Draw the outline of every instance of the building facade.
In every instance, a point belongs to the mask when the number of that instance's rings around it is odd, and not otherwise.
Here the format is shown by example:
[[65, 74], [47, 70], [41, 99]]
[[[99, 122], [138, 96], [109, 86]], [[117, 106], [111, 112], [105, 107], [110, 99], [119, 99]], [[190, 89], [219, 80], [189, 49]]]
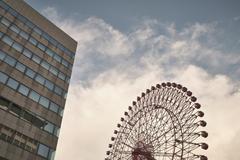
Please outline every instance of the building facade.
[[53, 160], [56, 149], [64, 108], [76, 50], [77, 42], [32, 8], [22, 0], [0, 0], [0, 160]]

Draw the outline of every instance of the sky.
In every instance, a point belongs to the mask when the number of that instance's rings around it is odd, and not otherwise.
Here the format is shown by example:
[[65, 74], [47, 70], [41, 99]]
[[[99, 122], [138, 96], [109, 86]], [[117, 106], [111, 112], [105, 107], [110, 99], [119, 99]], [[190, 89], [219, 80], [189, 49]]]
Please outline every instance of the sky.
[[70, 86], [55, 159], [60, 160], [72, 159], [77, 160], [87, 160], [104, 159], [110, 139], [116, 126], [124, 112], [134, 99], [148, 88], [159, 83], [168, 81], [179, 83], [191, 90], [201, 104], [208, 124], [205, 129], [209, 132], [209, 137], [205, 140], [210, 146], [209, 150], [200, 152], [215, 160], [239, 160], [240, 136], [239, 114], [240, 110], [240, 84], [239, 80], [240, 70], [240, 1], [236, 0], [185, 0], [179, 1], [167, 0], [135, 0], [129, 1], [123, 0], [119, 1], [115, 0], [90, 0], [86, 1], [80, 0], [26, 0], [30, 5], [75, 39], [78, 43]]

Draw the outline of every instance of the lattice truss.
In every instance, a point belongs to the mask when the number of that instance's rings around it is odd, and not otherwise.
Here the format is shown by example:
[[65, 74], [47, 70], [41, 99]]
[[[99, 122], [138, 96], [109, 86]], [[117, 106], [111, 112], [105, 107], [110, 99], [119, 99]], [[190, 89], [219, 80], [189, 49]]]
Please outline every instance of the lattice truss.
[[203, 111], [199, 111], [201, 105], [196, 102], [197, 98], [193, 96], [191, 91], [188, 91], [186, 87], [183, 87], [179, 84], [167, 82], [160, 85], [158, 84], [150, 89], [147, 89], [145, 93], [142, 93], [140, 97], [137, 97], [137, 101], [133, 101], [132, 106], [128, 106], [128, 112], [124, 112], [124, 117], [121, 117], [121, 123], [117, 124], [118, 129], [114, 131], [115, 136], [111, 137], [112, 143], [108, 146], [110, 150], [106, 152], [107, 156], [106, 160], [182, 160], [192, 160], [196, 159], [207, 160], [206, 156], [197, 154], [199, 148], [206, 150], [208, 147], [207, 143], [197, 142], [199, 137], [207, 138], [208, 134], [206, 131], [199, 131], [198, 127], [205, 127], [207, 123], [203, 120], [201, 120], [204, 115]]

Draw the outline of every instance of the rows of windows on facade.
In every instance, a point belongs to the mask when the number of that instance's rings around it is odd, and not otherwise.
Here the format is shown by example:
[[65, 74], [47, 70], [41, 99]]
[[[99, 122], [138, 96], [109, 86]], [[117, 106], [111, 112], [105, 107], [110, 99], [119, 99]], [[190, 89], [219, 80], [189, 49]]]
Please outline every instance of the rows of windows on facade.
[[41, 15], [22, 0], [0, 0], [0, 160], [53, 160], [55, 155], [59, 134], [65, 104], [70, 80], [77, 42], [70, 37]]

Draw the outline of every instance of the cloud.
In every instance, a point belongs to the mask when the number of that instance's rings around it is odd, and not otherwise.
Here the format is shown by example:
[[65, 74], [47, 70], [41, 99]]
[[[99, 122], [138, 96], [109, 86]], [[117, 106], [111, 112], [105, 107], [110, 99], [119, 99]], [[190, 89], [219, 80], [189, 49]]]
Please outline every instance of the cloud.
[[60, 136], [56, 157], [57, 160], [73, 159], [80, 160], [84, 160], [103, 159], [112, 133], [128, 105], [139, 95], [152, 85], [166, 81], [174, 81], [182, 84], [192, 91], [202, 105], [202, 109], [206, 114], [206, 119], [208, 123], [207, 129], [209, 133], [208, 141], [210, 145], [210, 149], [206, 153], [210, 159], [216, 159], [220, 160], [231, 159], [235, 160], [240, 158], [240, 154], [235, 154], [237, 151], [231, 148], [240, 148], [240, 142], [235, 140], [239, 135], [240, 128], [238, 124], [240, 109], [238, 106], [240, 103], [240, 82], [232, 75], [239, 73], [240, 57], [238, 53], [233, 53], [222, 50], [220, 46], [224, 44], [217, 44], [218, 25], [215, 22], [206, 24], [197, 23], [188, 25], [181, 29], [177, 29], [174, 23], [163, 23], [156, 20], [145, 20], [139, 25], [135, 26], [133, 30], [129, 33], [125, 33], [121, 32], [107, 23], [102, 19], [94, 17], [89, 18], [80, 22], [76, 22], [72, 19], [59, 18], [58, 12], [53, 8], [48, 8], [42, 12], [53, 21], [60, 27], [78, 41], [78, 48], [73, 71], [73, 78], [69, 90]]

